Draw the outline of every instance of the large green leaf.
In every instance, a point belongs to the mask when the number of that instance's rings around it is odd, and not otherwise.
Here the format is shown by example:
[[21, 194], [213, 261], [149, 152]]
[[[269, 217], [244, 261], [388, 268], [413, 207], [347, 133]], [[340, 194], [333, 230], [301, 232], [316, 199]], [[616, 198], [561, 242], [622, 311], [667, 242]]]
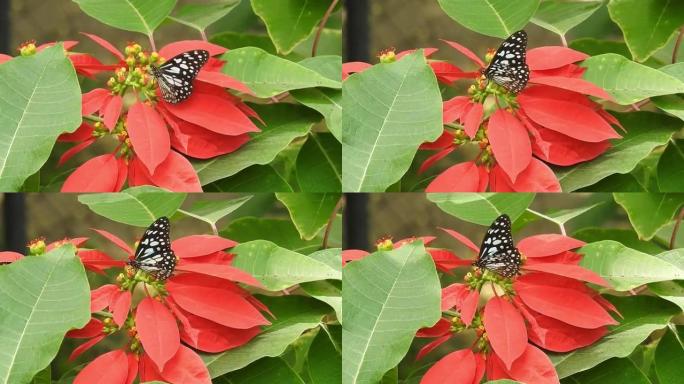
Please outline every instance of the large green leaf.
[[330, 192], [341, 191], [342, 173], [342, 166], [341, 162], [342, 150], [340, 143], [330, 133], [311, 133], [298, 154], [296, 162], [297, 180], [301, 190], [309, 192]]
[[322, 242], [317, 239], [309, 240], [302, 240], [294, 224], [289, 220], [265, 218], [247, 217], [243, 217], [238, 219], [231, 221], [227, 228], [221, 232], [222, 236], [232, 239], [238, 242], [242, 243], [254, 240], [267, 240], [287, 249], [301, 253], [309, 253], [320, 249]]
[[506, 0], [438, 0], [441, 7], [449, 16], [460, 24], [469, 29], [479, 33], [491, 36], [503, 38], [507, 37], [516, 31], [522, 29], [530, 20], [539, 6], [540, 0], [518, 0], [514, 1]]
[[684, 281], [665, 281], [648, 284], [650, 291], [662, 298], [676, 304], [684, 311]]
[[305, 384], [304, 380], [300, 377], [301, 376], [281, 358], [263, 358], [244, 368], [237, 371], [231, 372], [219, 378], [212, 380], [213, 384], [258, 384], [267, 383], [290, 384]]
[[423, 327], [432, 326], [440, 317], [440, 286], [434, 263], [421, 242], [417, 241], [395, 250], [376, 252], [359, 261], [352, 262], [345, 267], [343, 273], [343, 304], [345, 315], [343, 326], [343, 384], [375, 384], [383, 377], [384, 373], [399, 363], [408, 350], [417, 330]]
[[295, 46], [307, 39], [323, 16], [330, 4], [330, 1], [322, 0], [251, 0], [252, 7], [254, 11], [264, 22], [267, 28], [269, 36], [280, 53], [285, 54], [290, 53]]
[[420, 144], [437, 139], [442, 132], [442, 100], [434, 73], [428, 65], [420, 49], [396, 62], [388, 64], [379, 64], [361, 73], [353, 75], [344, 82], [343, 99], [343, 192], [382, 192], [401, 178], [409, 168], [412, 160]]
[[253, 106], [266, 124], [260, 124], [261, 132], [255, 134], [249, 142], [236, 151], [227, 155], [204, 161], [195, 161], [194, 166], [203, 185], [234, 175], [251, 166], [268, 164], [296, 138], [306, 135], [312, 127], [320, 118], [316, 113], [302, 106], [279, 104], [262, 106], [257, 104]]
[[661, 228], [668, 224], [673, 218], [678, 211], [680, 206], [684, 203], [684, 194], [629, 193], [615, 193], [614, 198], [615, 202], [622, 206], [628, 216], [633, 227], [641, 239], [650, 240], [657, 232]]
[[[618, 242], [611, 240], [605, 240], [586, 245], [580, 251], [584, 255], [581, 265], [597, 273], [610, 283], [612, 288], [618, 291], [627, 291], [644, 284], [661, 281], [665, 281], [677, 279], [684, 279], [684, 268], [670, 261], [666, 258], [654, 256], [629, 248]], [[684, 257], [684, 250], [671, 251], [676, 252], [679, 258]]]
[[203, 354], [202, 356], [212, 377], [217, 377], [244, 367], [263, 357], [275, 357], [281, 355], [289, 345], [299, 338], [302, 333], [319, 325], [323, 317], [330, 311], [325, 304], [304, 296], [293, 295], [276, 297], [259, 296], [258, 299], [265, 304], [273, 314], [272, 324], [265, 328], [263, 332], [245, 345], [222, 353], [213, 355]]
[[104, 193], [79, 195], [78, 200], [89, 207], [92, 211], [111, 220], [134, 226], [145, 227], [161, 216], [171, 217], [182, 204], [186, 197], [185, 193], [174, 193], [152, 186], [131, 187], [119, 193]]
[[342, 140], [342, 90], [326, 88], [309, 88], [307, 89], [292, 90], [291, 94], [298, 102], [319, 112], [325, 118], [326, 126], [339, 142]]
[[583, 22], [588, 18], [602, 6], [602, 0], [584, 1], [548, 0], [543, 0], [531, 21], [536, 24], [548, 30], [563, 36], [571, 29]]
[[659, 298], [648, 296], [634, 296], [630, 297], [611, 297], [610, 301], [614, 304], [623, 316], [619, 325], [611, 327], [611, 332], [593, 345], [564, 354], [550, 354], [560, 378], [566, 377], [578, 372], [587, 370], [613, 357], [625, 357], [631, 354], [633, 350], [655, 330], [663, 328], [673, 316], [680, 312], [678, 307]]
[[655, 369], [660, 383], [675, 383], [681, 380], [684, 376], [684, 326], [679, 326], [671, 325], [669, 330], [665, 334], [659, 342], [655, 354]]
[[279, 172], [271, 165], [253, 165], [228, 178], [219, 180], [215, 182], [208, 184], [203, 187], [204, 192], [247, 192], [251, 193], [266, 192], [293, 192], [294, 190]]
[[616, 102], [624, 105], [631, 104], [650, 97], [680, 93], [684, 92], [684, 83], [675, 77], [660, 71], [632, 61], [620, 55], [612, 53], [608, 53], [587, 58], [581, 65], [587, 69], [583, 76], [585, 80], [589, 81], [604, 89], [613, 96]]
[[586, 227], [588, 228], [583, 228], [572, 234], [572, 237], [585, 242], [588, 243], [598, 242], [604, 240], [614, 240], [630, 248], [646, 253], [653, 254], [657, 254], [666, 250], [665, 247], [654, 242], [641, 241], [633, 230], [625, 229]]
[[225, 198], [218, 200], [203, 200], [195, 201], [191, 207], [185, 210], [180, 210], [182, 213], [208, 223], [214, 227], [218, 221], [238, 209], [252, 198], [252, 196], [243, 196], [236, 199], [226, 200]]
[[171, 12], [175, 6], [177, 0], [73, 0], [85, 13], [103, 23], [116, 28], [152, 35], [154, 31], [164, 20]]
[[447, 213], [460, 219], [480, 225], [490, 225], [493, 220], [503, 213], [508, 214], [514, 222], [529, 206], [533, 202], [535, 195], [531, 193], [499, 194], [490, 193], [433, 193], [427, 195], [428, 200], [436, 203], [438, 207]]
[[659, 159], [657, 169], [658, 178], [657, 179], [659, 190], [663, 192], [679, 192], [684, 191], [684, 167], [680, 166], [684, 163], [684, 140], [673, 140], [668, 143], [667, 147]]
[[341, 88], [341, 83], [324, 76], [313, 70], [291, 61], [270, 54], [260, 48], [252, 47], [245, 47], [227, 51], [220, 59], [227, 61], [223, 68], [223, 72], [243, 82], [259, 97], [272, 97], [291, 90], [316, 87]]
[[557, 176], [562, 186], [563, 191], [568, 192], [592, 185], [613, 174], [625, 174], [631, 171], [657, 147], [666, 144], [675, 132], [681, 128], [682, 122], [672, 117], [651, 112], [641, 111], [615, 115], [627, 131], [622, 139], [614, 140], [612, 146], [601, 156], [589, 162], [582, 163], [576, 166], [563, 168], [557, 171]]
[[684, 2], [677, 0], [611, 0], [608, 5], [610, 17], [623, 31], [624, 38], [635, 60], [641, 62], [647, 59], [658, 50], [663, 47], [684, 22]]
[[342, 339], [340, 326], [328, 326], [328, 333], [323, 330], [319, 331], [309, 350], [307, 366], [307, 371], [311, 380], [310, 384], [337, 384], [341, 383], [342, 377]]
[[[316, 281], [312, 282], [302, 283], [300, 286], [304, 292], [317, 299], [330, 305], [334, 310], [338, 320], [340, 323], [343, 319], [342, 300], [342, 292], [341, 285], [334, 281]], [[339, 255], [341, 255], [341, 251], [339, 251]], [[341, 259], [339, 263], [341, 266]]]
[[302, 239], [306, 240], [310, 240], [314, 238], [322, 228], [324, 228], [331, 218], [332, 213], [341, 197], [339, 193], [277, 193], [276, 198], [288, 209], [290, 216]]
[[635, 384], [652, 384], [645, 374], [637, 367], [633, 361], [627, 358], [617, 359], [619, 358], [612, 358], [600, 364], [588, 371], [581, 372], [573, 376], [569, 379], [568, 383], [595, 384], [620, 384], [624, 383]]
[[83, 327], [90, 320], [90, 291], [84, 268], [75, 254], [76, 250], [72, 245], [66, 245], [41, 256], [29, 256], [8, 265], [0, 266], [0, 337], [0, 383], [19, 384], [30, 382], [33, 376], [50, 364], [58, 351], [65, 333], [70, 329]]
[[265, 288], [274, 291], [281, 290], [303, 282], [331, 279], [340, 279], [340, 273], [324, 263], [299, 253], [288, 250], [268, 241], [262, 240], [255, 240], [250, 242], [240, 244], [232, 249], [231, 253], [236, 255], [233, 264], [236, 267], [251, 274], [263, 284]]
[[224, 17], [240, 4], [241, 0], [221, 0], [221, 1], [209, 4], [185, 4], [176, 12], [174, 16], [169, 16], [169, 19], [188, 26], [204, 33], [207, 27]]
[[[684, 120], [684, 98], [682, 94], [675, 95], [656, 96], [650, 100], [659, 108], [683, 120]], [[659, 68], [659, 70], [674, 77], [675, 77], [684, 83], [684, 62], [680, 62]], [[679, 189], [680, 191], [684, 189]]]
[[81, 124], [81, 95], [76, 73], [71, 63], [66, 57], [62, 45], [58, 44], [29, 57], [17, 57], [0, 65], [0, 111], [0, 178], [0, 191], [18, 191], [27, 178], [38, 171], [47, 160], [57, 138], [61, 133], [74, 131]]

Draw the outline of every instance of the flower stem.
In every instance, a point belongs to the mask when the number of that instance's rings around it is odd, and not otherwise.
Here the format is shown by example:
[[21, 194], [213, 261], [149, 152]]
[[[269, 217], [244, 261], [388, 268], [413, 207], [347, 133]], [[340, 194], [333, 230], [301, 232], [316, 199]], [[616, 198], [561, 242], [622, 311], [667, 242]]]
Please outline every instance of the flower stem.
[[315, 38], [313, 43], [311, 57], [315, 57], [317, 52], [318, 46], [321, 36], [323, 30], [329, 18], [337, 4], [338, 4], [339, 0], [333, 0], [328, 8], [325, 13], [318, 27]]
[[675, 245], [676, 239], [681, 222], [684, 217], [684, 208], [681, 208], [674, 227], [670, 240], [669, 245], [669, 249], [674, 249]]
[[205, 30], [200, 30], [200, 33], [203, 41], [208, 41]]
[[103, 122], [103, 119], [97, 116], [91, 115], [85, 115], [87, 116], [83, 116], [82, 115], [83, 119], [90, 120], [96, 122]]
[[566, 38], [564, 34], [561, 34], [560, 36], [563, 46], [567, 48], [568, 46]]
[[325, 229], [323, 240], [322, 244], [321, 249], [325, 249], [328, 247], [328, 243], [329, 237], [334, 221], [337, 216], [338, 211], [340, 210], [344, 200], [342, 196], [338, 201], [335, 207], [332, 212]]
[[148, 34], [148, 38], [153, 52], [156, 52], [156, 47], [153, 35], [153, 33], [149, 33], [151, 34]]
[[555, 220], [554, 219], [539, 212], [537, 212], [531, 209], [527, 208], [526, 210], [529, 212], [542, 218], [557, 224], [559, 226], [561, 234], [566, 237], [566, 230], [564, 226], [564, 223], [560, 223]]
[[675, 43], [672, 56], [672, 64], [676, 63], [680, 46], [684, 35], [684, 27], [680, 27], [679, 34]]

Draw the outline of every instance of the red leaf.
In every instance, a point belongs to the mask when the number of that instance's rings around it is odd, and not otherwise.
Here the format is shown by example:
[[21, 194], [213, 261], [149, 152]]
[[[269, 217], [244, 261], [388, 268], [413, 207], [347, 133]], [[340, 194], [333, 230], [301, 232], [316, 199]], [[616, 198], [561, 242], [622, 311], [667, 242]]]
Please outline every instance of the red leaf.
[[66, 337], [73, 338], [90, 338], [95, 337], [103, 333], [103, 324], [100, 320], [95, 318], [91, 318], [89, 322], [83, 328], [71, 330], [66, 333]]
[[132, 384], [136, 377], [138, 372], [138, 362], [137, 355], [133, 354], [134, 353], [129, 353], [128, 355], [127, 353], [128, 363], [128, 370], [126, 384]]
[[132, 248], [129, 247], [127, 243], [115, 235], [107, 231], [103, 230], [95, 229], [91, 229], [93, 230], [110, 241], [115, 245], [124, 251], [128, 256], [133, 255], [134, 252]]
[[558, 283], [559, 279], [548, 278], [546, 274], [538, 272], [521, 276], [514, 283], [514, 288], [524, 303], [532, 309], [542, 314], [581, 328], [593, 329], [608, 325], [617, 323], [605, 310], [605, 309], [584, 292]]
[[554, 255], [570, 250], [582, 247], [587, 244], [585, 242], [569, 237], [558, 234], [542, 234], [527, 237], [521, 240], [518, 244], [518, 250], [527, 257], [542, 257]]
[[79, 373], [74, 380], [73, 384], [126, 384], [128, 368], [128, 359], [124, 350], [115, 350], [99, 356], [83, 368]]
[[482, 68], [485, 66], [484, 63], [477, 55], [467, 48], [458, 43], [442, 39], [441, 40], [449, 45], [464, 55], [474, 63], [480, 68]]
[[544, 163], [534, 158], [533, 157], [529, 165], [517, 178], [516, 183], [512, 183], [507, 175], [502, 168], [497, 165], [492, 169], [490, 182], [492, 186], [490, 189], [497, 192], [561, 192], [561, 188], [560, 184], [552, 170]]
[[468, 294], [463, 301], [459, 309], [461, 316], [461, 320], [468, 326], [470, 326], [478, 306], [479, 298], [479, 291], [475, 290], [471, 290]]
[[107, 269], [113, 267], [123, 267], [125, 264], [125, 262], [121, 260], [115, 260], [110, 257], [106, 254], [102, 252], [95, 250], [78, 250], [78, 256], [86, 268], [94, 268], [100, 270]]
[[149, 297], [144, 299], [138, 304], [135, 316], [136, 326], [137, 332], [145, 352], [152, 360], [160, 371], [163, 370], [166, 364], [177, 352], [180, 346], [180, 338], [177, 324], [175, 318], [167, 308], [161, 303]]
[[180, 258], [189, 258], [207, 255], [220, 251], [231, 248], [237, 245], [238, 243], [232, 240], [218, 236], [210, 235], [190, 235], [174, 240], [171, 245], [173, 252]]
[[545, 384], [559, 384], [559, 379], [554, 367], [548, 356], [544, 352], [533, 346], [528, 344], [523, 354], [516, 360], [514, 364], [508, 372], [511, 378], [518, 381], [526, 383]]
[[80, 33], [92, 39], [96, 43], [114, 55], [121, 60], [125, 60], [124, 55], [110, 43], [104, 39], [96, 35], [82, 32]]
[[212, 84], [219, 86], [223, 88], [233, 89], [246, 94], [254, 95], [253, 91], [246, 85], [238, 80], [221, 72], [209, 71], [205, 70], [201, 70], [198, 74], [196, 78], [197, 80]]
[[[420, 48], [425, 58], [429, 58], [432, 55], [438, 51], [438, 49], [436, 48], [432, 48], [428, 47], [426, 48]], [[404, 57], [417, 51], [417, 49], [408, 49], [410, 50], [405, 50], [398, 53], [396, 55], [397, 60], [398, 60]]]
[[100, 334], [75, 348], [69, 356], [67, 360], [72, 361], [88, 350], [95, 345], [105, 338], [107, 336], [104, 334]]
[[114, 322], [122, 327], [127, 317], [131, 307], [131, 291], [119, 291], [117, 287], [117, 289], [114, 293], [113, 291], [111, 298], [111, 302], [109, 306], [112, 313]]
[[421, 174], [431, 167], [437, 162], [442, 159], [448, 156], [452, 152], [456, 149], [456, 145], [451, 147], [448, 147], [432, 155], [425, 160], [421, 165], [418, 171], [418, 174]]
[[156, 367], [154, 362], [150, 358], [147, 354], [143, 353], [140, 357], [138, 370], [140, 378], [140, 382], [143, 383], [150, 381], [162, 381], [164, 380]]
[[420, 145], [419, 149], [424, 150], [438, 150], [443, 149], [449, 147], [453, 145], [454, 136], [448, 130], [444, 130], [441, 135], [438, 139], [432, 142], [427, 142]]
[[525, 264], [526, 265], [540, 264], [547, 263], [553, 263], [572, 264], [577, 265], [582, 261], [582, 256], [574, 252], [567, 251], [559, 254], [550, 256], [542, 257], [531, 257], [526, 259]]
[[10, 60], [14, 58], [13, 57], [5, 54], [0, 54], [0, 64], [1, 64]]
[[592, 83], [582, 79], [556, 76], [540, 76], [538, 77], [533, 77], [530, 81], [531, 83], [540, 84], [556, 87], [584, 94], [586, 95], [598, 97], [607, 100], [612, 101], [613, 99], [611, 95], [601, 88]]
[[159, 55], [164, 58], [168, 59], [185, 52], [193, 50], [204, 50], [208, 51], [210, 56], [220, 55], [229, 50], [221, 46], [201, 40], [183, 40], [181, 41], [177, 41], [166, 45], [159, 50]]
[[194, 169], [190, 163], [186, 158], [174, 151], [170, 151], [169, 156], [157, 168], [154, 175], [150, 175], [142, 163], [136, 158], [130, 163], [129, 176], [134, 185], [143, 185], [152, 184], [169, 190], [175, 192], [201, 192], [202, 188], [198, 177]]
[[484, 357], [482, 353], [477, 353], [473, 356], [475, 357], [476, 367], [476, 372], [472, 384], [480, 384], [484, 376], [485, 371], [486, 367], [486, 362]]
[[474, 103], [468, 111], [465, 117], [464, 122], [464, 128], [465, 132], [469, 137], [474, 138], [482, 122], [482, 118], [484, 114], [483, 104], [479, 103]]
[[162, 118], [152, 107], [141, 102], [137, 102], [130, 107], [128, 113], [126, 121], [128, 133], [136, 155], [146, 167], [149, 172], [153, 175], [158, 165], [167, 158], [170, 151], [170, 139], [168, 131]]
[[11, 263], [15, 261], [19, 260], [25, 256], [21, 254], [16, 252], [8, 251], [2, 251], [4, 252], [0, 252], [0, 263]]
[[513, 305], [506, 300], [500, 297], [493, 297], [487, 303], [484, 309], [484, 326], [488, 336], [489, 341], [494, 351], [501, 359], [508, 370], [514, 362], [525, 350], [527, 345], [527, 334], [523, 318]]
[[449, 168], [436, 177], [426, 188], [426, 192], [430, 193], [447, 192], [482, 192], [481, 187], [481, 173], [477, 165], [473, 162], [463, 162]]
[[104, 107], [105, 102], [111, 94], [109, 90], [101, 88], [96, 88], [82, 95], [82, 115], [86, 116], [94, 113], [100, 110]]
[[577, 265], [556, 263], [540, 263], [536, 264], [523, 266], [524, 269], [528, 270], [545, 272], [591, 283], [601, 286], [609, 288], [610, 284], [599, 275], [592, 271]]
[[538, 47], [527, 51], [526, 60], [530, 70], [543, 70], [557, 68], [573, 63], [584, 60], [590, 56], [586, 54], [569, 48], [558, 46], [546, 46], [544, 47]]
[[99, 60], [92, 56], [87, 54], [69, 54], [68, 58], [72, 63], [77, 72], [94, 80], [94, 76], [99, 73], [108, 69], [110, 66], [102, 64]]
[[479, 253], [479, 247], [478, 247], [469, 239], [465, 236], [454, 230], [438, 227], [442, 230], [451, 236], [476, 253]]
[[75, 132], [71, 133], [64, 133], [59, 136], [57, 140], [59, 142], [80, 142], [89, 139], [92, 135], [94, 129], [89, 123], [83, 122]]
[[526, 88], [519, 94], [533, 98], [540, 98], [549, 99], [568, 102], [582, 105], [594, 109], [598, 109], [600, 106], [584, 95], [571, 91], [559, 88], [542, 85], [533, 85]]
[[593, 142], [598, 142], [620, 137], [606, 121], [592, 109], [582, 105], [570, 102], [541, 98], [534, 98], [524, 95], [519, 95], [518, 100], [521, 106], [524, 110], [525, 115], [535, 122], [547, 128], [564, 134], [582, 141]]
[[429, 328], [422, 328], [416, 333], [416, 337], [423, 338], [430, 338], [439, 337], [444, 335], [451, 334], [451, 321], [443, 318], [440, 318], [436, 324]]
[[117, 95], [111, 95], [105, 103], [101, 111], [103, 118], [103, 124], [111, 131], [115, 127], [118, 120], [121, 114], [123, 105], [123, 100], [121, 96]]
[[497, 162], [510, 178], [513, 183], [515, 183], [518, 175], [528, 167], [532, 158], [532, 153], [530, 140], [527, 131], [519, 120], [509, 112], [498, 108], [491, 117], [488, 124], [487, 134], [492, 150]]
[[442, 289], [441, 294], [441, 311], [446, 311], [456, 306], [461, 307], [464, 299], [468, 295], [469, 291], [466, 285], [458, 283], [454, 283]]
[[453, 336], [447, 333], [447, 335], [443, 335], [427, 344], [420, 349], [415, 359], [415, 360], [419, 360], [423, 358], [427, 354], [447, 341]]
[[235, 104], [220, 97], [212, 95], [197, 93], [182, 103], [174, 104], [165, 104], [166, 109], [179, 118], [218, 133], [226, 135], [238, 135], [250, 132], [256, 132], [261, 131], [254, 124]]
[[[466, 110], [466, 106], [470, 106], [470, 99], [465, 96], [457, 96], [453, 98], [444, 102], [443, 105], [443, 123], [448, 124], [458, 120], [463, 120], [464, 114]], [[450, 138], [449, 144], [453, 144], [453, 134]]]
[[234, 267], [226, 265], [206, 263], [184, 263], [183, 258], [176, 267], [176, 270], [185, 271], [203, 274], [245, 284], [255, 287], [264, 288], [258, 280], [248, 273]]
[[90, 159], [80, 166], [67, 178], [62, 187], [62, 192], [118, 192], [117, 184], [119, 173], [119, 163], [116, 157], [112, 154], [106, 154]]
[[568, 166], [591, 160], [603, 154], [611, 145], [609, 141], [604, 141], [593, 143], [583, 141], [572, 138], [560, 133], [541, 127], [530, 127], [535, 124], [529, 121], [526, 125], [530, 131], [535, 130], [537, 134], [533, 140], [533, 153], [538, 157], [545, 161], [555, 165]]
[[372, 65], [364, 62], [346, 62], [348, 63], [343, 63], [342, 68], [342, 72], [343, 80], [347, 78], [350, 74], [355, 73], [359, 73], [364, 71], [367, 69], [372, 67]]
[[472, 261], [458, 258], [455, 254], [447, 250], [443, 249], [427, 249], [433, 259], [438, 269], [448, 273], [455, 268], [462, 266], [470, 266], [472, 263]]
[[344, 266], [347, 262], [353, 261], [360, 260], [369, 255], [369, 252], [362, 250], [347, 249], [342, 251], [342, 262]]
[[211, 384], [211, 379], [208, 371], [202, 359], [193, 351], [185, 346], [181, 345], [176, 354], [166, 365], [161, 374], [164, 380], [173, 383]]
[[436, 76], [439, 81], [443, 83], [450, 84], [460, 79], [467, 78], [475, 78], [479, 76], [479, 72], [465, 72], [456, 66], [448, 62], [438, 61], [433, 61], [429, 63], [429, 64]]
[[63, 153], [59, 160], [57, 165], [60, 166], [62, 165], [72, 157], [82, 151], [95, 142], [96, 138], [90, 138], [74, 146], [68, 150]]
[[476, 372], [476, 364], [474, 356], [471, 350], [467, 349], [456, 351], [445, 356], [432, 366], [423, 377], [420, 382], [422, 384], [472, 384], [474, 380]]

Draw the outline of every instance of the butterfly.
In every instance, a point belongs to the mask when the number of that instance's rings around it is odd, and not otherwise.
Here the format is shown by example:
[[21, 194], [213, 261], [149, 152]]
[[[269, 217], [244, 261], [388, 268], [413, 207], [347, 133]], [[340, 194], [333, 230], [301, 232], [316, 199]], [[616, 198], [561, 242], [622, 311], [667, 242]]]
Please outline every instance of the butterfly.
[[207, 61], [209, 57], [209, 52], [205, 50], [192, 50], [173, 57], [159, 67], [151, 66], [151, 70], [158, 83], [163, 98], [166, 102], [176, 104], [186, 99], [191, 95], [193, 87], [192, 83], [202, 67]]
[[514, 246], [511, 231], [511, 221], [508, 215], [503, 214], [496, 218], [487, 231], [480, 248], [480, 252], [476, 261], [473, 265], [482, 268], [490, 270], [499, 274], [505, 277], [512, 277], [518, 274], [521, 263], [521, 255], [517, 248]]
[[159, 280], [166, 280], [172, 273], [176, 265], [176, 257], [171, 248], [170, 235], [170, 223], [168, 217], [160, 217], [149, 226], [144, 233], [135, 251], [134, 258], [129, 261], [130, 265], [153, 275]]
[[522, 90], [526, 85], [529, 79], [529, 68], [526, 62], [527, 34], [523, 29], [514, 33], [501, 43], [489, 65], [484, 71], [485, 77], [490, 80], [501, 86], [510, 92], [516, 94]]

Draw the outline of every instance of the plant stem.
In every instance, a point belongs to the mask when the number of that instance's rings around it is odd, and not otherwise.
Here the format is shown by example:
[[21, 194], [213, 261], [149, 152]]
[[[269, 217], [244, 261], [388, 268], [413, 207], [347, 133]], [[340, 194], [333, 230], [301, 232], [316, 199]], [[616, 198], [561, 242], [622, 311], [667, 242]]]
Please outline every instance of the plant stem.
[[678, 216], [671, 236], [669, 245], [669, 249], [674, 249], [677, 235], [681, 222], [684, 217], [684, 208], [681, 208]]
[[323, 240], [322, 244], [321, 249], [326, 249], [328, 245], [328, 241], [332, 226], [339, 210], [341, 209], [345, 197], [341, 197], [338, 201], [335, 207], [332, 212], [325, 229]]
[[566, 38], [564, 34], [561, 34], [560, 37], [562, 41], [563, 46], [567, 48], [568, 46]]
[[207, 33], [203, 30], [200, 30], [200, 33], [203, 41], [208, 41], [206, 34]]
[[675, 43], [672, 56], [672, 64], [676, 63], [680, 46], [681, 44], [684, 33], [684, 27], [680, 27], [679, 34]]
[[313, 43], [311, 57], [315, 57], [317, 52], [318, 46], [321, 36], [323, 30], [329, 18], [337, 4], [338, 4], [339, 0], [333, 0], [328, 8], [325, 13], [318, 27], [315, 38]]
[[156, 52], [156, 47], [155, 42], [153, 37], [153, 33], [150, 33], [148, 36], [149, 41], [153, 52]]
[[560, 223], [556, 221], [552, 218], [541, 213], [535, 211], [531, 209], [527, 208], [526, 210], [529, 212], [542, 218], [557, 224], [559, 226], [561, 234], [566, 237], [566, 231], [564, 225], [564, 223]]

